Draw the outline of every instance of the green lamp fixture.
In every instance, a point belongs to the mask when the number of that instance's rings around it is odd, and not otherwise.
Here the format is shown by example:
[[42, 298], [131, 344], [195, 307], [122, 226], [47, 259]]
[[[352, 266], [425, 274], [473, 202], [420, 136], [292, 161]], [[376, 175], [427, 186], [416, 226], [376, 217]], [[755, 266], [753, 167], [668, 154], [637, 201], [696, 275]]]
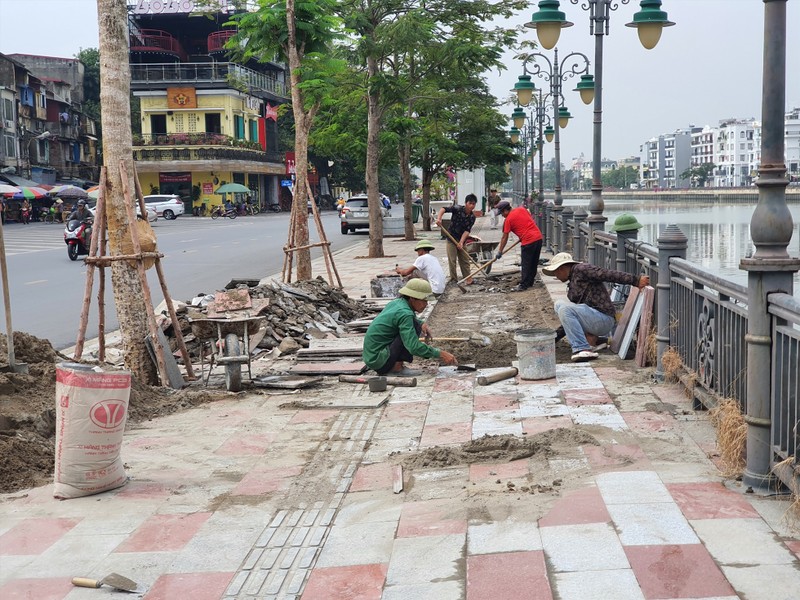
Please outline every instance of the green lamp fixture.
[[657, 44], [660, 39], [663, 28], [675, 25], [675, 23], [668, 20], [668, 14], [664, 11], [660, 10], [662, 2], [659, 0], [641, 0], [640, 5], [640, 10], [634, 14], [633, 21], [625, 25], [637, 28], [638, 35], [641, 42], [645, 49], [653, 49]]
[[525, 27], [535, 28], [537, 32], [537, 36], [542, 47], [549, 50], [553, 48], [557, 44], [560, 34], [562, 28], [569, 27], [574, 24], [566, 20], [565, 13], [559, 10], [559, 0], [541, 0], [538, 5], [540, 9], [532, 15], [531, 22], [527, 23]]
[[523, 106], [527, 106], [531, 101], [533, 93], [536, 89], [535, 85], [531, 80], [531, 76], [527, 75], [522, 75], [518, 77], [518, 81], [514, 86], [513, 90], [517, 95], [518, 103]]
[[595, 84], [593, 75], [589, 74], [583, 74], [574, 91], [579, 92], [582, 101], [587, 105], [592, 103], [595, 93]]
[[516, 145], [519, 141], [520, 134], [520, 130], [516, 127], [512, 127], [510, 130], [510, 136], [511, 142]]
[[562, 129], [567, 127], [569, 121], [572, 117], [567, 108], [563, 106], [559, 107], [557, 120], [559, 125]]
[[524, 125], [526, 116], [524, 110], [520, 107], [516, 107], [511, 116], [515, 128], [521, 129]]
[[547, 141], [548, 142], [552, 142], [553, 139], [555, 134], [555, 129], [550, 125], [549, 125], [545, 128], [544, 133], [545, 137]]

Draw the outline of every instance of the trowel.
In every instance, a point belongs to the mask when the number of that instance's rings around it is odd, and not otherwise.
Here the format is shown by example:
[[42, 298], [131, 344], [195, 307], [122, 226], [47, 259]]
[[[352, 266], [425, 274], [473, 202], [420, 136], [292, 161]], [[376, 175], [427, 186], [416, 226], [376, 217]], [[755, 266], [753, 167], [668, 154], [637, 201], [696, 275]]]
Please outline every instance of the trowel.
[[92, 588], [99, 588], [104, 585], [111, 587], [117, 590], [129, 592], [140, 592], [138, 584], [130, 579], [116, 573], [111, 573], [99, 580], [89, 578], [77, 577], [72, 578], [71, 582], [74, 586]]

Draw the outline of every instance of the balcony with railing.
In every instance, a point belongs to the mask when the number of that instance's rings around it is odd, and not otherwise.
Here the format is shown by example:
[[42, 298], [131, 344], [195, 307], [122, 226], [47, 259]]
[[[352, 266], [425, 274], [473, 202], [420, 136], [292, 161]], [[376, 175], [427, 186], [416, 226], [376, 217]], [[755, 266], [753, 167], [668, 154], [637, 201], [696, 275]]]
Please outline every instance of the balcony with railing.
[[211, 62], [207, 63], [189, 63], [131, 64], [131, 90], [149, 90], [156, 86], [171, 85], [189, 85], [197, 87], [218, 88], [232, 88], [255, 95], [266, 94], [286, 99], [286, 89], [284, 83], [274, 78], [235, 63], [225, 62]]
[[283, 155], [276, 151], [264, 151], [258, 142], [233, 138], [222, 134], [200, 132], [202, 133], [184, 133], [135, 135], [133, 141], [134, 159], [138, 161], [187, 161], [228, 160], [251, 161], [266, 163], [283, 163]]
[[209, 35], [207, 41], [208, 53], [211, 54], [217, 52], [226, 52], [225, 45], [229, 39], [233, 37], [237, 33], [237, 29], [228, 29], [214, 32]]
[[130, 51], [133, 53], [145, 53], [143, 54], [163, 53], [170, 54], [181, 60], [187, 60], [187, 54], [177, 39], [169, 33], [161, 30], [142, 29], [130, 35]]

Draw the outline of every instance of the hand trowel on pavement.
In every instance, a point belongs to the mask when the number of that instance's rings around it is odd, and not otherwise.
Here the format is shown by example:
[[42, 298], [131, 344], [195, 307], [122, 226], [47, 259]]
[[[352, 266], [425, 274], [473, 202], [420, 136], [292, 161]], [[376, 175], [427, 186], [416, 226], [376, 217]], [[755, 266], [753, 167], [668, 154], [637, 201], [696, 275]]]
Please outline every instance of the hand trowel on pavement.
[[116, 573], [111, 573], [99, 580], [89, 578], [77, 577], [72, 578], [72, 584], [75, 586], [91, 588], [99, 588], [104, 585], [109, 586], [118, 590], [129, 592], [137, 592], [141, 591], [137, 583], [123, 576]]

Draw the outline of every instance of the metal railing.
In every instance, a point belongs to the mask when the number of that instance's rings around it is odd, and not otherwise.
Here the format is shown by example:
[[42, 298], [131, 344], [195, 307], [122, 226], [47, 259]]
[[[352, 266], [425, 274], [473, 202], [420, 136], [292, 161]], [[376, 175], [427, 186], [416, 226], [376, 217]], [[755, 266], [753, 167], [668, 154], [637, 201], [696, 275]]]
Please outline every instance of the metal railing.
[[251, 93], [266, 92], [286, 98], [286, 88], [283, 82], [264, 74], [231, 62], [209, 62], [207, 63], [177, 63], [131, 64], [131, 83], [134, 88], [147, 84], [211, 84], [228, 87]]
[[227, 160], [249, 161], [254, 162], [283, 164], [283, 155], [278, 152], [267, 152], [242, 148], [222, 147], [152, 146], [134, 147], [134, 160], [139, 161], [194, 161]]

